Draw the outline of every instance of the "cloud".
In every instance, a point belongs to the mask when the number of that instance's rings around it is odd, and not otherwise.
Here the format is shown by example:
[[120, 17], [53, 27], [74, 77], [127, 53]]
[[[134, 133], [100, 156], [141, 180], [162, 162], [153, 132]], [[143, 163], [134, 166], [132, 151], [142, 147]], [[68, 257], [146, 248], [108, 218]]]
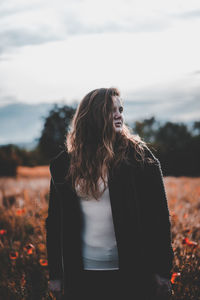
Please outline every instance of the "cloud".
[[[0, 73], [1, 80], [0, 87], [4, 89], [7, 95], [13, 94], [23, 101], [50, 101], [54, 99], [59, 99], [68, 95], [69, 99], [82, 95], [93, 87], [114, 84], [127, 90], [140, 87], [144, 87], [157, 81], [166, 82], [187, 72], [195, 71], [190, 74], [193, 80], [199, 76], [199, 45], [197, 37], [199, 33], [199, 22], [196, 18], [200, 11], [197, 4], [192, 0], [188, 3], [174, 0], [163, 1], [155, 0], [108, 0], [95, 1], [91, 0], [28, 0], [1, 0], [0, 7], [0, 64], [1, 68]], [[171, 87], [172, 94], [166, 85], [166, 91], [159, 90], [159, 85], [151, 89], [133, 93], [136, 101], [147, 101], [157, 109], [161, 98], [167, 100], [164, 95], [169, 99], [180, 98], [176, 89]], [[13, 98], [4, 98], [5, 103]], [[171, 101], [164, 104], [169, 108]], [[183, 90], [187, 94], [182, 83]]]
[[17, 99], [18, 98], [12, 95], [3, 95], [3, 92], [1, 88], [0, 90], [0, 95], [1, 93], [0, 100], [0, 107], [11, 104], [16, 103], [16, 104], [19, 103], [19, 100]]
[[166, 20], [154, 19], [149, 18], [149, 20], [141, 21], [134, 22], [133, 20], [127, 21], [129, 20], [122, 20], [117, 22], [114, 20], [112, 21], [108, 20], [104, 22], [98, 22], [90, 24], [82, 22], [73, 17], [73, 22], [69, 22], [69, 18], [68, 18], [65, 25], [66, 25], [66, 33], [70, 35], [92, 34], [113, 33], [130, 33], [153, 32], [157, 32], [162, 31], [168, 28], [169, 24]]
[[166, 30], [171, 24], [170, 18], [161, 12], [159, 12], [148, 6], [147, 1], [143, 0], [143, 4], [131, 1], [112, 1], [107, 2], [103, 0], [101, 2], [86, 0], [67, 1], [61, 0], [56, 1], [48, 0], [41, 1], [37, 0], [33, 1], [17, 0], [3, 0], [0, 6], [0, 36], [1, 40], [0, 53], [3, 53], [14, 47], [20, 47], [28, 45], [35, 45], [60, 40], [64, 40], [71, 35], [93, 34], [114, 33], [127, 33], [156, 32]]
[[197, 76], [199, 76], [200, 74], [200, 70], [196, 70], [192, 72], [191, 71], [190, 75]]
[[[169, 82], [158, 86], [153, 86], [130, 92], [127, 95], [125, 103], [126, 107], [127, 120], [150, 117], [153, 115], [157, 117], [158, 119], [176, 121], [181, 121], [185, 122], [198, 120], [200, 117], [200, 88], [197, 81], [193, 82], [192, 78], [186, 77], [173, 82]], [[145, 106], [145, 110], [140, 109]]]
[[30, 29], [28, 30], [24, 28], [18, 29], [14, 29], [6, 30], [2, 32], [0, 32], [0, 38], [1, 42], [0, 49], [0, 53], [3, 53], [13, 47], [19, 47], [29, 45], [36, 45], [41, 44], [52, 41], [59, 40], [59, 37], [52, 33], [53, 32], [49, 32], [48, 28], [43, 27], [41, 26], [40, 30], [38, 29]]
[[200, 18], [200, 10], [191, 10], [193, 11], [188, 11], [183, 13], [179, 15], [180, 18], [187, 19]]
[[14, 48], [22, 47], [28, 45], [36, 45], [43, 44], [49, 42], [58, 40], [63, 39], [62, 32], [57, 17], [52, 9], [48, 9], [48, 5], [46, 8], [41, 5], [39, 1], [34, 2], [30, 1], [28, 4], [21, 0], [12, 2], [8, 0], [7, 2], [3, 2], [4, 5], [1, 4], [0, 9], [0, 41], [1, 39], [0, 52], [2, 54], [8, 52]]
[[2, 54], [15, 47], [20, 47], [28, 45], [37, 45], [59, 40], [64, 40], [73, 35], [93, 34], [116, 33], [130, 33], [157, 32], [166, 30], [172, 26], [175, 19], [183, 20], [196, 18], [200, 16], [200, 12], [195, 2], [191, 0], [189, 4], [182, 4], [182, 6], [174, 0], [165, 2], [154, 0], [137, 0], [133, 1], [129, 0], [112, 0], [108, 1], [104, 0], [99, 1], [87, 0], [59, 0], [55, 1], [51, 0], [28, 0], [1, 0], [0, 11], [0, 37], [1, 41], [0, 52]]
[[[94, 34], [130, 32], [136, 33], [143, 32], [152, 32], [165, 30], [169, 25], [167, 21], [163, 19], [150, 17], [145, 19], [145, 21], [141, 20], [134, 20], [134, 18], [128, 18], [119, 20], [111, 19], [102, 21], [101, 19], [89, 21], [74, 12], [64, 14], [60, 12], [57, 16], [53, 16], [50, 12], [46, 13], [48, 22], [44, 22], [45, 14], [43, 16], [34, 18], [34, 15], [38, 15], [37, 11], [30, 13], [25, 11], [25, 13], [18, 14], [7, 17], [9, 23], [12, 22], [13, 26], [1, 24], [0, 37], [1, 42], [0, 49], [1, 54], [14, 47], [20, 47], [28, 45], [36, 45], [54, 41], [65, 40], [69, 36], [73, 35]], [[20, 24], [19, 26], [18, 19], [20, 19]], [[29, 14], [31, 18], [28, 18]], [[26, 18], [27, 21], [25, 25]]]

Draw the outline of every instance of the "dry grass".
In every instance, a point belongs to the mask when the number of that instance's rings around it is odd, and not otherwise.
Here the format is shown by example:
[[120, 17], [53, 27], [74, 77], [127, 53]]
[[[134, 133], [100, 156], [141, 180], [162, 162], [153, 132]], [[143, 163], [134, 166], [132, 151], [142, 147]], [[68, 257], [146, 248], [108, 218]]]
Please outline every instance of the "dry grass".
[[[48, 281], [48, 275], [45, 239], [45, 219], [47, 215], [49, 192], [49, 180], [50, 178], [48, 166], [30, 168], [20, 167], [18, 170], [18, 175], [16, 179], [7, 177], [0, 178], [0, 268], [0, 299], [6, 300], [41, 299], [45, 300], [52, 298], [47, 289]], [[172, 177], [164, 178], [171, 217], [172, 231], [172, 243], [175, 254], [175, 258], [173, 270], [174, 273], [171, 279], [173, 286], [174, 295], [170, 298], [173, 300], [196, 300], [200, 299], [200, 249], [199, 245], [200, 237], [200, 178]]]
[[24, 177], [30, 178], [31, 177], [42, 177], [49, 176], [50, 174], [49, 170], [49, 166], [41, 166], [29, 167], [19, 166], [17, 169], [17, 175], [19, 178]]

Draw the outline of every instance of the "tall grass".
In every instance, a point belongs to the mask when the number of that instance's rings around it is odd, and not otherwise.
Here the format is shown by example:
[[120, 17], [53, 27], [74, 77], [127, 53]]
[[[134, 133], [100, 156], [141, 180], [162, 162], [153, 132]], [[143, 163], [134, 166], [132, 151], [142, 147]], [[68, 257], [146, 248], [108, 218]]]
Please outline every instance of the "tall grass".
[[[49, 195], [49, 181], [50, 179], [48, 167], [43, 166], [39, 169], [35, 168], [26, 169], [20, 168], [16, 179], [7, 177], [0, 178], [0, 289], [0, 299], [5, 300], [22, 300], [28, 299], [41, 300], [53, 299], [53, 295], [49, 293], [48, 286], [49, 275], [45, 239], [46, 235], [45, 228], [45, 221], [47, 214]], [[175, 254], [173, 273], [171, 280], [173, 288], [172, 300], [196, 300], [200, 299], [200, 248], [199, 244], [200, 238], [200, 178], [172, 177], [164, 178], [171, 218], [172, 230], [172, 244]]]

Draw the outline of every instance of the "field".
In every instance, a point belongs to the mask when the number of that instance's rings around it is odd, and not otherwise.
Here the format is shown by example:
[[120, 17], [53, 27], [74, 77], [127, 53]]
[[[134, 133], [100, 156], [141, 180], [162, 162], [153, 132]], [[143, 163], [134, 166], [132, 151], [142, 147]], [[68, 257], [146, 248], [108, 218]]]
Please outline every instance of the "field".
[[[48, 263], [46, 254], [45, 237], [45, 220], [47, 216], [49, 189], [49, 182], [50, 176], [48, 166], [29, 168], [19, 167], [16, 178], [6, 177], [0, 178], [0, 273], [0, 300], [16, 300], [35, 299], [39, 300], [54, 299], [48, 289]], [[172, 233], [172, 244], [175, 256], [172, 279], [173, 293], [172, 300], [196, 300], [200, 299], [200, 197], [200, 178], [172, 177], [165, 177], [164, 180], [168, 199], [168, 203], [171, 217]]]

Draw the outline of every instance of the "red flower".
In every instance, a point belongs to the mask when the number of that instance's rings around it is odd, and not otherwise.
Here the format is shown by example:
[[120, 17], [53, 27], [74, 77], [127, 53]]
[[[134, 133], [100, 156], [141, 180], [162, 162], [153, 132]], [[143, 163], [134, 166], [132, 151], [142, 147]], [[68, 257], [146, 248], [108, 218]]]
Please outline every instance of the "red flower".
[[45, 259], [40, 259], [39, 262], [41, 266], [47, 266], [48, 264], [47, 260]]
[[7, 230], [3, 229], [0, 230], [0, 235], [3, 235], [7, 233]]
[[175, 283], [175, 279], [179, 276], [180, 276], [180, 273], [173, 273], [171, 277], [171, 283], [174, 284]]
[[12, 251], [9, 253], [9, 258], [12, 260], [18, 259], [17, 258], [19, 255], [20, 254], [16, 251]]
[[16, 211], [16, 215], [18, 216], [22, 216], [21, 215], [25, 214], [26, 210], [25, 208], [21, 209], [17, 209]]
[[182, 240], [182, 244], [187, 245], [191, 247], [196, 248], [198, 246], [197, 242], [191, 241], [187, 238], [189, 237], [187, 237]]
[[28, 255], [32, 254], [34, 249], [35, 249], [35, 246], [32, 244], [31, 243], [27, 244], [24, 248], [24, 250], [28, 253], [26, 254], [30, 254]]

